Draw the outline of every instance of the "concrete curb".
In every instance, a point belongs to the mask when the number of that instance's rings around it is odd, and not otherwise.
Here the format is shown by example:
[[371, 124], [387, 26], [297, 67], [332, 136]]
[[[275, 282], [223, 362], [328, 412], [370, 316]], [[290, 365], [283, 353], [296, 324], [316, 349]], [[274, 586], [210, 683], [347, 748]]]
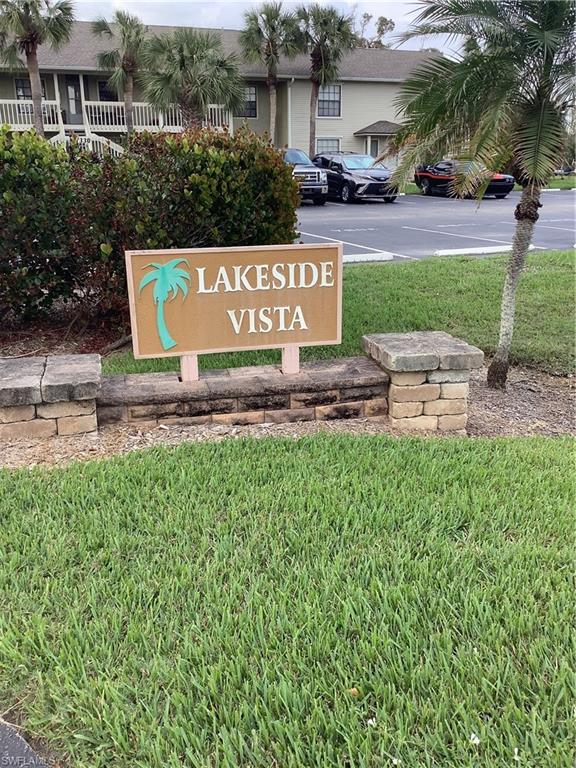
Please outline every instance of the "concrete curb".
[[42, 758], [36, 754], [16, 729], [11, 726], [4, 721], [0, 720], [0, 766], [19, 766], [22, 768], [48, 768], [48, 766]]

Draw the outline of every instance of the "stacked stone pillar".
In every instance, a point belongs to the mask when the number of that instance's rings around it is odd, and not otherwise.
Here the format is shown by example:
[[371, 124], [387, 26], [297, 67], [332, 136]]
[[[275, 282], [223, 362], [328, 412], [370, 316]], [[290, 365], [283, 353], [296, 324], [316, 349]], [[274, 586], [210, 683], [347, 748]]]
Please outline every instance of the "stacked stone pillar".
[[481, 350], [442, 332], [416, 332], [405, 334], [373, 334], [362, 337], [365, 350], [390, 376], [389, 399], [389, 417], [391, 426], [395, 429], [406, 431], [464, 431], [467, 424], [469, 382], [470, 369], [482, 366], [484, 356]]
[[0, 358], [0, 440], [6, 441], [25, 438], [42, 438], [57, 435], [64, 436], [92, 432], [97, 429], [96, 398], [101, 385], [100, 355], [56, 355], [45, 357], [19, 358]]

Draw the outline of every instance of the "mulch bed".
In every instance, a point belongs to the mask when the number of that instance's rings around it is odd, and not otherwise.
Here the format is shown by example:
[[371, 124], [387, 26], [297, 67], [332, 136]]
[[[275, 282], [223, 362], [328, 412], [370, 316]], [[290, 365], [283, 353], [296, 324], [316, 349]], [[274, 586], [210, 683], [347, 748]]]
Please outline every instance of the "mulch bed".
[[28, 322], [24, 325], [8, 327], [0, 330], [0, 356], [13, 357], [31, 357], [37, 355], [44, 355], [101, 353], [105, 347], [123, 335], [123, 330], [104, 325], [85, 327], [81, 319], [73, 315], [72, 316], [64, 307], [58, 317]]
[[[157, 445], [175, 445], [185, 442], [215, 441], [245, 437], [289, 437], [294, 439], [318, 433], [391, 434], [386, 416], [378, 418], [285, 424], [268, 424], [245, 426], [201, 425], [192, 426], [164, 425], [153, 428], [141, 428], [136, 424], [106, 426], [98, 433], [76, 436], [23, 441], [0, 444], [0, 466], [8, 467], [61, 466], [75, 460], [83, 461], [123, 454]], [[470, 399], [470, 414], [467, 433], [470, 437], [493, 437], [539, 435], [549, 436], [576, 435], [576, 426], [574, 418], [574, 378], [553, 376], [533, 369], [514, 368], [510, 371], [507, 391], [491, 390], [485, 385], [486, 370], [475, 371], [471, 382]]]

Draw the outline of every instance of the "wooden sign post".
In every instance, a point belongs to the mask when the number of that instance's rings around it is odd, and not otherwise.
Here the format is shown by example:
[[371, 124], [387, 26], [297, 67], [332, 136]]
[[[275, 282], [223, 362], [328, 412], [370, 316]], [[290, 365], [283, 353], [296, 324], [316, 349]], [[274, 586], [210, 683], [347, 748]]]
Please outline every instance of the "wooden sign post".
[[181, 358], [181, 379], [183, 382], [188, 381], [198, 381], [199, 377], [198, 356], [194, 354], [195, 355], [183, 355]]
[[282, 372], [285, 374], [296, 374], [300, 372], [299, 349], [299, 345], [290, 345], [282, 348]]
[[198, 354], [258, 349], [282, 349], [282, 373], [289, 375], [299, 373], [299, 347], [326, 344], [339, 344], [341, 339], [342, 285], [342, 245], [336, 243], [319, 245], [289, 245], [126, 252], [126, 259], [134, 356], [140, 358], [180, 356], [182, 381], [198, 381]]

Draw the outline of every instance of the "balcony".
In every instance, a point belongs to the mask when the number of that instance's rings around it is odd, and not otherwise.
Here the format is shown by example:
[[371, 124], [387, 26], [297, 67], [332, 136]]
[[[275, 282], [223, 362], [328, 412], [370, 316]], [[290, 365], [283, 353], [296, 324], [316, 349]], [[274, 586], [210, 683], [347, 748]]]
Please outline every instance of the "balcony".
[[[179, 107], [173, 106], [162, 112], [146, 102], [134, 102], [133, 107], [134, 130], [159, 131], [168, 131], [177, 132], [182, 130], [182, 119]], [[108, 133], [117, 132], [126, 132], [125, 108], [123, 102], [108, 102], [86, 101], [84, 105], [87, 122], [91, 131]], [[231, 115], [229, 111], [220, 105], [209, 105], [204, 125], [209, 125], [218, 129], [228, 129], [231, 125]]]
[[[126, 133], [125, 105], [121, 102], [83, 101], [83, 123], [68, 125], [63, 122], [62, 113], [57, 101], [43, 101], [42, 106], [45, 131], [63, 132], [67, 128], [88, 134], [95, 133]], [[178, 132], [182, 130], [182, 120], [179, 107], [174, 106], [162, 112], [146, 102], [134, 102], [134, 129], [140, 131], [159, 131]], [[25, 100], [0, 100], [0, 125], [7, 124], [14, 130], [22, 131], [33, 127], [33, 102]], [[221, 105], [209, 105], [208, 112], [203, 124], [222, 130], [232, 130], [232, 114]]]
[[[33, 121], [34, 109], [32, 101], [22, 100], [10, 100], [0, 99], [0, 125], [7, 124], [14, 130], [23, 131], [33, 127]], [[59, 107], [57, 101], [42, 101], [42, 112], [45, 129], [49, 131], [56, 131], [60, 130], [61, 124], [61, 119]]]

